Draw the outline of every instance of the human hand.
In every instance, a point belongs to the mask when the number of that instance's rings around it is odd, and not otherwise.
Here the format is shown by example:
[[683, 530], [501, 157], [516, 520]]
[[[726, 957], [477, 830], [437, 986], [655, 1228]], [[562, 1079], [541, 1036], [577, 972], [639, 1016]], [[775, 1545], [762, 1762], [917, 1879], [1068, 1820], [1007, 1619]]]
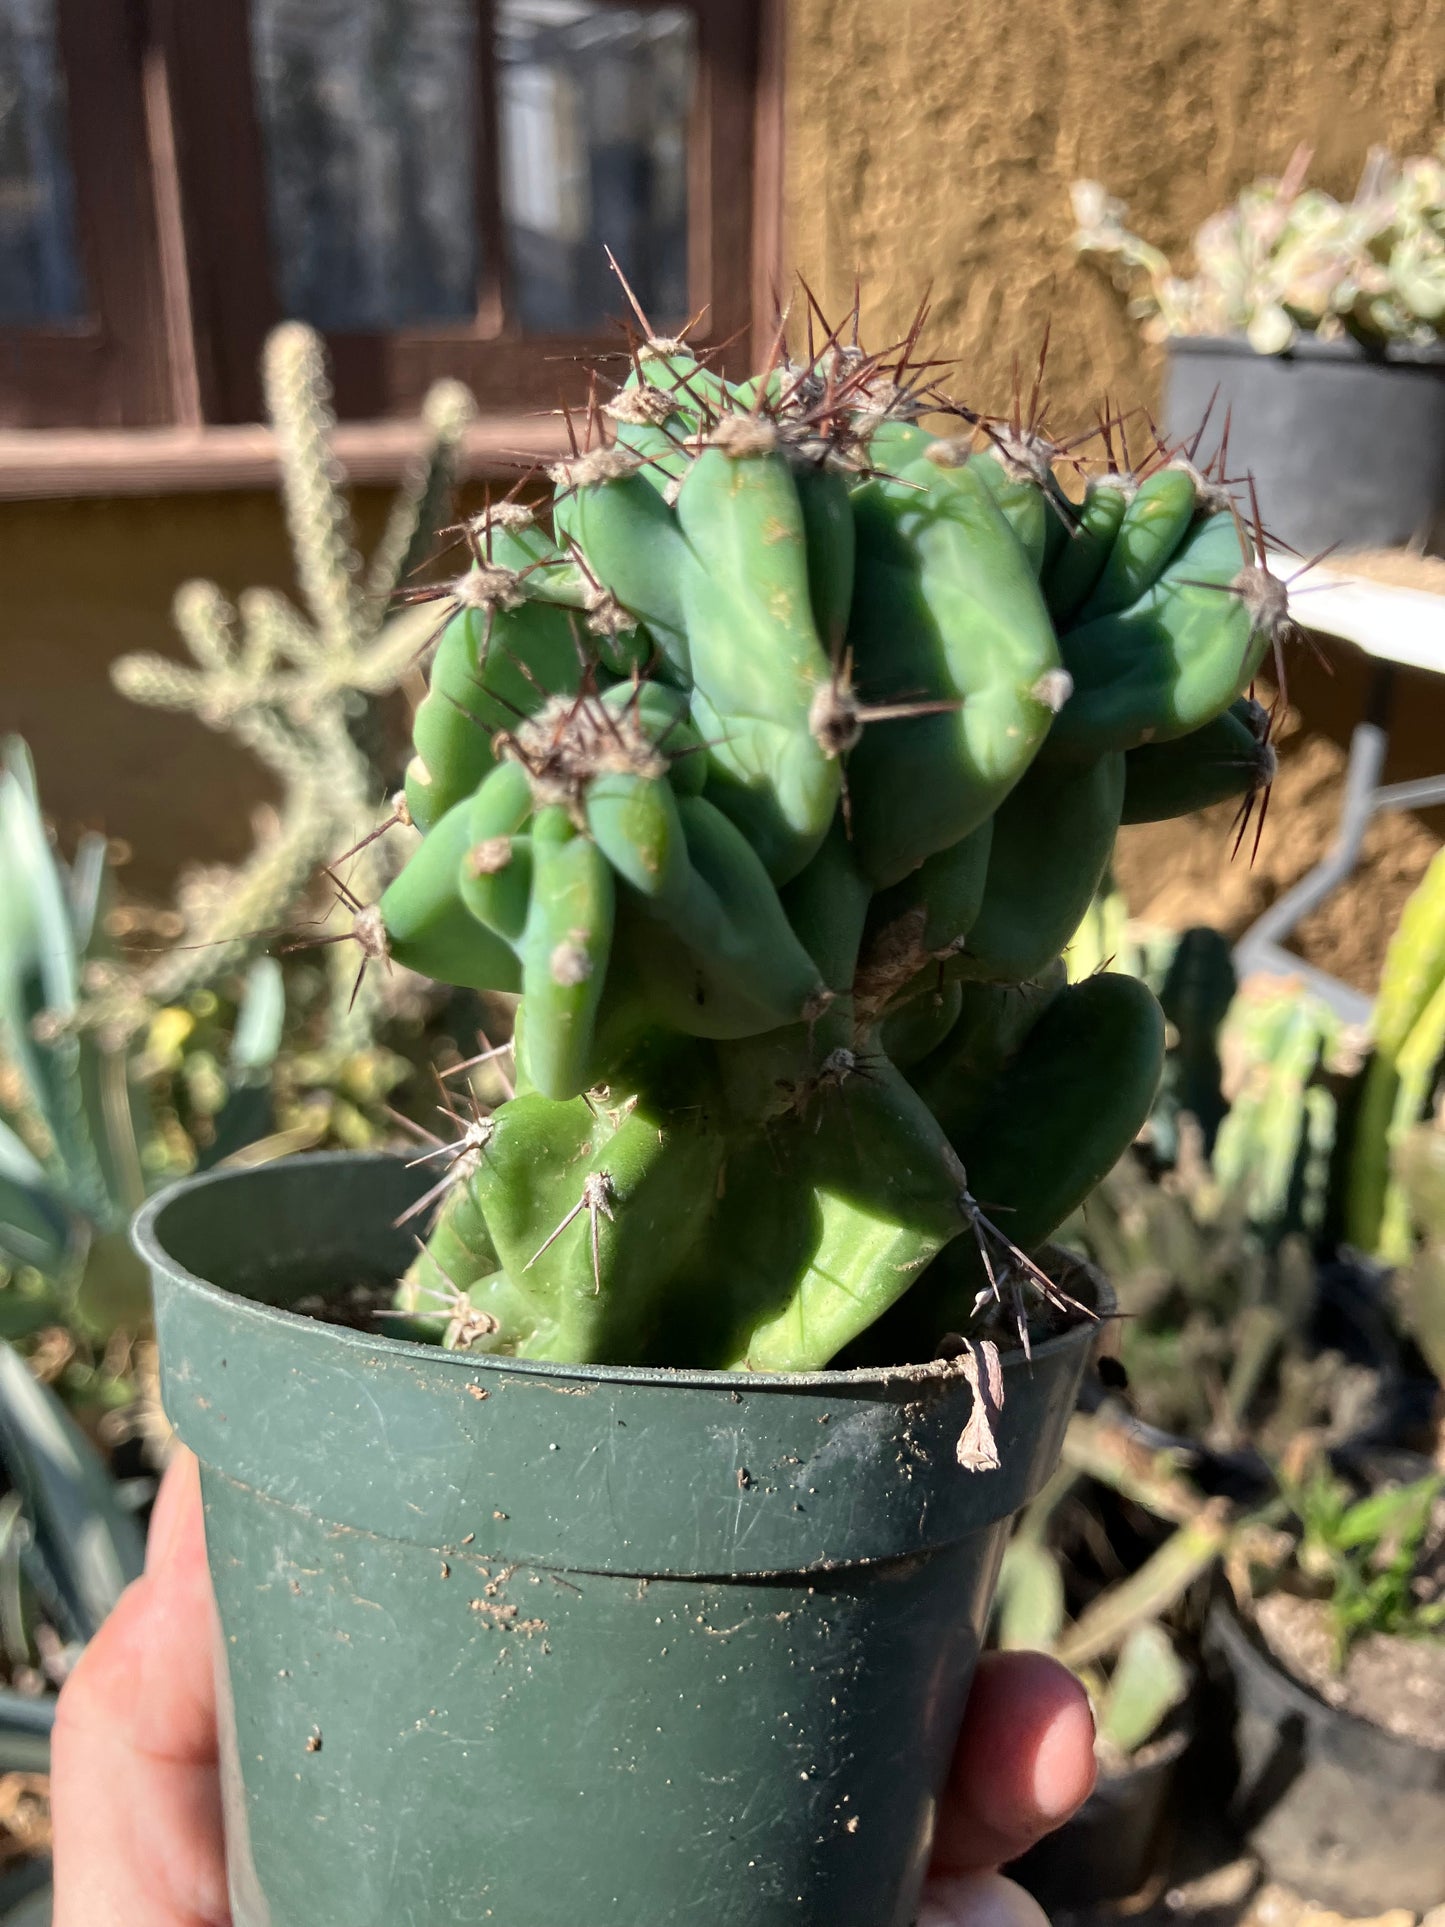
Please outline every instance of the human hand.
[[[215, 1610], [207, 1569], [197, 1463], [183, 1451], [164, 1477], [151, 1525], [145, 1575], [131, 1586], [79, 1663], [60, 1697], [52, 1749], [52, 1804], [55, 1841], [55, 1927], [229, 1927], [212, 1666]], [[1022, 1890], [993, 1872], [1067, 1817], [1085, 1799], [1093, 1780], [1093, 1725], [1084, 1692], [1064, 1669], [1038, 1654], [986, 1656], [978, 1670], [938, 1830], [933, 1875], [917, 1927], [1040, 1927], [1044, 1915]]]

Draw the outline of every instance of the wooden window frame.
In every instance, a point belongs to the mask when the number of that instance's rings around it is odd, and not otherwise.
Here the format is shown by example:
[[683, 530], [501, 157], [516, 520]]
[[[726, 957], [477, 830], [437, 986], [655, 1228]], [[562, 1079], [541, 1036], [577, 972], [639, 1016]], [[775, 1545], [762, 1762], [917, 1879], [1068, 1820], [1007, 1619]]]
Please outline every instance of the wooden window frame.
[[[245, 0], [57, 0], [72, 124], [88, 127], [74, 151], [78, 209], [99, 322], [83, 329], [0, 331], [0, 383], [31, 373], [35, 406], [19, 416], [0, 401], [0, 431], [0, 495], [84, 492], [87, 464], [97, 492], [151, 492], [169, 472], [179, 487], [249, 485], [275, 469], [262, 414], [258, 367], [263, 338], [281, 314], [271, 272], [262, 143], [252, 88], [236, 81], [251, 68]], [[694, 340], [736, 366], [748, 358], [747, 335], [766, 331], [781, 270], [783, 0], [659, 0], [688, 8], [698, 22], [699, 82], [689, 176], [689, 278], [693, 310], [707, 309]], [[472, 472], [494, 472], [509, 446], [540, 456], [561, 445], [561, 424], [535, 413], [585, 399], [588, 360], [618, 350], [619, 334], [527, 335], [501, 322], [501, 290], [492, 282], [469, 326], [327, 335], [344, 434], [361, 471], [380, 478], [404, 461], [409, 440], [398, 419], [413, 415], [433, 379], [455, 375], [475, 392], [482, 413], [469, 450]], [[502, 260], [494, 196], [480, 204], [484, 249], [493, 264]], [[482, 65], [492, 60], [492, 0], [480, 0]], [[481, 116], [491, 152], [478, 163], [496, 181], [496, 128]], [[123, 438], [86, 432], [98, 427], [141, 430]], [[28, 447], [32, 474], [28, 484], [17, 465]], [[106, 149], [88, 131], [97, 121], [105, 127]]]
[[64, 71], [77, 241], [87, 313], [77, 322], [0, 327], [0, 428], [70, 427], [109, 428], [164, 423], [174, 416], [163, 319], [165, 299], [144, 106], [145, 50], [134, 9], [120, 0], [56, 0], [57, 56]]

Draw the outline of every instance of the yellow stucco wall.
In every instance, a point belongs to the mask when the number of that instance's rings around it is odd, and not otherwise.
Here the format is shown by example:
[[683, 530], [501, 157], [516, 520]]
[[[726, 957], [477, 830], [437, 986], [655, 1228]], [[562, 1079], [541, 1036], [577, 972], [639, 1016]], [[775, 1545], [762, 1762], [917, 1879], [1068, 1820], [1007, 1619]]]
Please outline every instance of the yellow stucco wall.
[[[169, 617], [173, 592], [189, 576], [213, 578], [232, 597], [251, 584], [294, 589], [294, 571], [278, 501], [260, 492], [150, 499], [87, 500], [0, 504], [0, 731], [23, 733], [33, 748], [45, 805], [67, 840], [82, 825], [100, 828], [131, 845], [135, 855], [126, 880], [142, 894], [160, 891], [184, 861], [234, 860], [251, 846], [251, 811], [270, 794], [267, 779], [245, 752], [188, 717], [141, 708], [120, 697], [108, 683], [108, 663], [119, 654], [142, 649], [185, 655]], [[363, 536], [374, 541], [386, 497], [368, 494], [360, 503]]]
[[1129, 203], [1134, 226], [1177, 258], [1198, 223], [1257, 174], [1279, 172], [1298, 141], [1315, 146], [1314, 181], [1335, 193], [1349, 193], [1370, 143], [1421, 152], [1445, 122], [1445, 0], [915, 0], [788, 0], [787, 205], [790, 256], [833, 311], [848, 305], [855, 268], [862, 268], [870, 339], [899, 334], [931, 279], [935, 351], [963, 358], [950, 377], [958, 392], [987, 409], [1007, 402], [1013, 354], [1032, 362], [1046, 320], [1053, 319], [1049, 385], [1061, 424], [1087, 420], [1104, 389], [1131, 405], [1155, 398], [1158, 371], [1101, 272], [1072, 256], [1069, 182], [1080, 175], [1098, 178]]

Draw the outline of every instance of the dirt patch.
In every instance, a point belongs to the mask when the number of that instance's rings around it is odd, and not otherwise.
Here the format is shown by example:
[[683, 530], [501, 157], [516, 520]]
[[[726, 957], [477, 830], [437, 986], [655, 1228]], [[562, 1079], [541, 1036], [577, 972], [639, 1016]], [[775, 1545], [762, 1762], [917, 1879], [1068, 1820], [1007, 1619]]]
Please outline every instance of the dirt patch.
[[1261, 1634], [1278, 1663], [1330, 1705], [1375, 1724], [1398, 1737], [1434, 1750], [1445, 1750], [1445, 1642], [1430, 1638], [1409, 1639], [1372, 1633], [1354, 1645], [1342, 1673], [1334, 1671], [1332, 1639], [1325, 1604], [1280, 1591], [1256, 1602], [1255, 1618]]
[[299, 1298], [286, 1308], [298, 1314], [344, 1328], [372, 1333], [397, 1331], [398, 1325], [392, 1315], [396, 1288], [394, 1284], [358, 1284], [340, 1288], [329, 1294], [314, 1293]]
[[[1282, 733], [1280, 766], [1258, 855], [1251, 861], [1252, 831], [1237, 856], [1232, 857], [1234, 806], [1228, 804], [1167, 823], [1125, 827], [1119, 838], [1113, 873], [1135, 919], [1174, 930], [1207, 923], [1234, 939], [1322, 858], [1337, 832], [1346, 756], [1335, 742], [1287, 728]], [[1409, 813], [1390, 812], [1376, 817], [1368, 830], [1358, 868], [1294, 933], [1289, 945], [1301, 958], [1368, 995], [1376, 992], [1388, 942], [1404, 904], [1439, 847], [1439, 840]]]
[[49, 1777], [45, 1774], [12, 1772], [0, 1776], [0, 1865], [8, 1866], [49, 1851], [51, 1844]]
[[1445, 596], [1445, 557], [1423, 555], [1404, 550], [1385, 550], [1357, 552], [1331, 557], [1327, 566], [1332, 572], [1394, 587], [1413, 589]]

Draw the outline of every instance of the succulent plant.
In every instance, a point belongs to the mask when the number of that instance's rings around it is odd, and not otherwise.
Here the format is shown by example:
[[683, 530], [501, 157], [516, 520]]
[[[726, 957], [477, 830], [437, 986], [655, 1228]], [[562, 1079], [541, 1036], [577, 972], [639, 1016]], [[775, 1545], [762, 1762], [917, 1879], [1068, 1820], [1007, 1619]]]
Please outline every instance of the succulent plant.
[[[58, 1316], [77, 1310], [82, 1322], [103, 1333], [118, 1324], [134, 1326], [149, 1310], [146, 1276], [127, 1239], [127, 1222], [155, 1176], [144, 1155], [154, 1132], [140, 1067], [144, 1046], [121, 1029], [83, 1023], [83, 1004], [113, 956], [107, 927], [111, 885], [106, 838], [88, 833], [68, 866], [57, 854], [42, 816], [33, 767], [24, 744], [12, 737], [0, 757], [0, 1029], [0, 1266], [34, 1269], [59, 1289]], [[266, 1079], [280, 1038], [283, 997], [279, 964], [261, 957], [254, 964], [215, 1118], [219, 1138], [231, 1148], [269, 1127]]]
[[[1326, 1603], [1336, 1669], [1343, 1667], [1353, 1643], [1371, 1634], [1435, 1638], [1445, 1624], [1445, 1589], [1440, 1576], [1441, 1552], [1445, 1545], [1445, 1522], [1440, 1503], [1445, 1474], [1435, 1471], [1405, 1483], [1386, 1482], [1362, 1493], [1335, 1472], [1306, 1436], [1279, 1470], [1279, 1490], [1298, 1526], [1292, 1557], [1299, 1580]], [[1266, 1590], [1281, 1577], [1275, 1560], [1257, 1575], [1256, 1591]]]
[[1349, 1030], [1324, 1001], [1286, 980], [1264, 978], [1247, 984], [1230, 1004], [1220, 1028], [1219, 1051], [1229, 1103], [1217, 1126], [1211, 1160], [1214, 1179], [1270, 1249], [1292, 1234], [1317, 1239], [1327, 1235], [1337, 1211], [1334, 1190], [1339, 1178], [1341, 1091], [1358, 1071], [1358, 1053]]
[[[159, 1006], [221, 976], [259, 948], [293, 910], [299, 891], [348, 846], [347, 885], [366, 895], [379, 890], [397, 867], [384, 833], [377, 837], [376, 702], [395, 689], [427, 638], [426, 613], [396, 609], [396, 595], [430, 551], [445, 514], [462, 434], [476, 411], [468, 391], [455, 381], [438, 382], [423, 403], [426, 445], [399, 494], [370, 565], [363, 563], [332, 442], [335, 425], [325, 353], [319, 336], [305, 324], [290, 321], [273, 332], [266, 345], [263, 369], [268, 409], [278, 439], [285, 508], [307, 615], [273, 589], [249, 589], [234, 610], [216, 584], [192, 580], [177, 591], [173, 614], [194, 664], [144, 652], [121, 657], [112, 667], [116, 687], [131, 700], [192, 715], [246, 747], [269, 771], [283, 793], [278, 819], [239, 869], [217, 866], [192, 873], [180, 892], [181, 940], [137, 970], [114, 970], [103, 995], [93, 999], [97, 1020], [137, 1027]], [[336, 959], [330, 1042], [341, 1053], [369, 1042], [381, 985], [374, 981], [353, 998], [353, 975]]]
[[[1101, 881], [1121, 817], [1168, 816], [1268, 779], [1273, 756], [1244, 693], [1263, 655], [1290, 630], [1285, 596], [1217, 486], [1168, 449], [1128, 476], [1106, 465], [1075, 504], [1054, 474], [1066, 451], [1046, 434], [1036, 403], [992, 420], [934, 393], [912, 337], [881, 357], [829, 334], [795, 362], [780, 337], [763, 372], [738, 386], [648, 327], [625, 381], [588, 416], [586, 442], [554, 469], [551, 519], [512, 495], [469, 522], [470, 567], [437, 590], [439, 633], [404, 793], [419, 841], [398, 877], [354, 918], [363, 967], [394, 961], [450, 984], [518, 993], [515, 1095], [489, 1115], [459, 1111], [434, 1147], [438, 1217], [398, 1302], [456, 1343], [542, 1358], [790, 1369], [850, 1356], [930, 1357], [941, 1338], [1021, 1319], [1027, 1294], [1072, 1304], [1034, 1254], [1131, 1140], [1155, 1095], [1163, 1020], [1144, 985], [1107, 972], [1069, 986], [1059, 957]], [[923, 410], [951, 409], [957, 434], [927, 433]]]
[[1150, 1173], [1137, 1155], [1126, 1154], [1060, 1235], [1060, 1242], [1088, 1257], [1109, 1275], [1124, 1314], [1118, 1338], [1133, 1408], [1140, 1420], [1174, 1437], [1198, 1441], [1212, 1453], [1257, 1455], [1279, 1451], [1302, 1427], [1317, 1427], [1334, 1442], [1352, 1436], [1370, 1416], [1379, 1388], [1375, 1371], [1318, 1346], [1311, 1331], [1319, 1293], [1318, 1267], [1308, 1241], [1295, 1231], [1270, 1244], [1250, 1222], [1240, 1196], [1226, 1191], [1203, 1158], [1196, 1126], [1181, 1132], [1181, 1156], [1172, 1171]]
[[[1320, 1427], [1331, 1440], [1345, 1439], [1365, 1422], [1380, 1388], [1376, 1371], [1320, 1346], [1315, 1335], [1321, 1292], [1320, 1254], [1334, 1251], [1360, 1071], [1357, 1039], [1324, 1003], [1288, 980], [1250, 979], [1225, 1003], [1232, 972], [1222, 938], [1200, 930], [1181, 937], [1161, 990], [1172, 1028], [1161, 1096], [1138, 1148], [1127, 1153], [1058, 1236], [1108, 1273], [1125, 1314], [1119, 1341], [1138, 1416], [1156, 1427], [1226, 1453], [1279, 1451], [1302, 1426]], [[1359, 1268], [1343, 1259], [1329, 1284], [1352, 1303]]]
[[1371, 149], [1354, 199], [1344, 203], [1304, 184], [1311, 150], [1298, 148], [1281, 178], [1259, 180], [1246, 187], [1232, 206], [1208, 218], [1194, 238], [1195, 276], [1187, 279], [1174, 273], [1166, 256], [1126, 228], [1127, 207], [1096, 181], [1077, 180], [1072, 189], [1078, 250], [1108, 262], [1120, 287], [1130, 291], [1145, 283], [1130, 305], [1154, 340], [1173, 335], [1244, 333], [1258, 353], [1281, 353], [1301, 330], [1327, 340], [1350, 336], [1368, 344], [1430, 344], [1439, 338], [1445, 311], [1445, 144], [1443, 140], [1434, 153], [1396, 163], [1384, 149]]

